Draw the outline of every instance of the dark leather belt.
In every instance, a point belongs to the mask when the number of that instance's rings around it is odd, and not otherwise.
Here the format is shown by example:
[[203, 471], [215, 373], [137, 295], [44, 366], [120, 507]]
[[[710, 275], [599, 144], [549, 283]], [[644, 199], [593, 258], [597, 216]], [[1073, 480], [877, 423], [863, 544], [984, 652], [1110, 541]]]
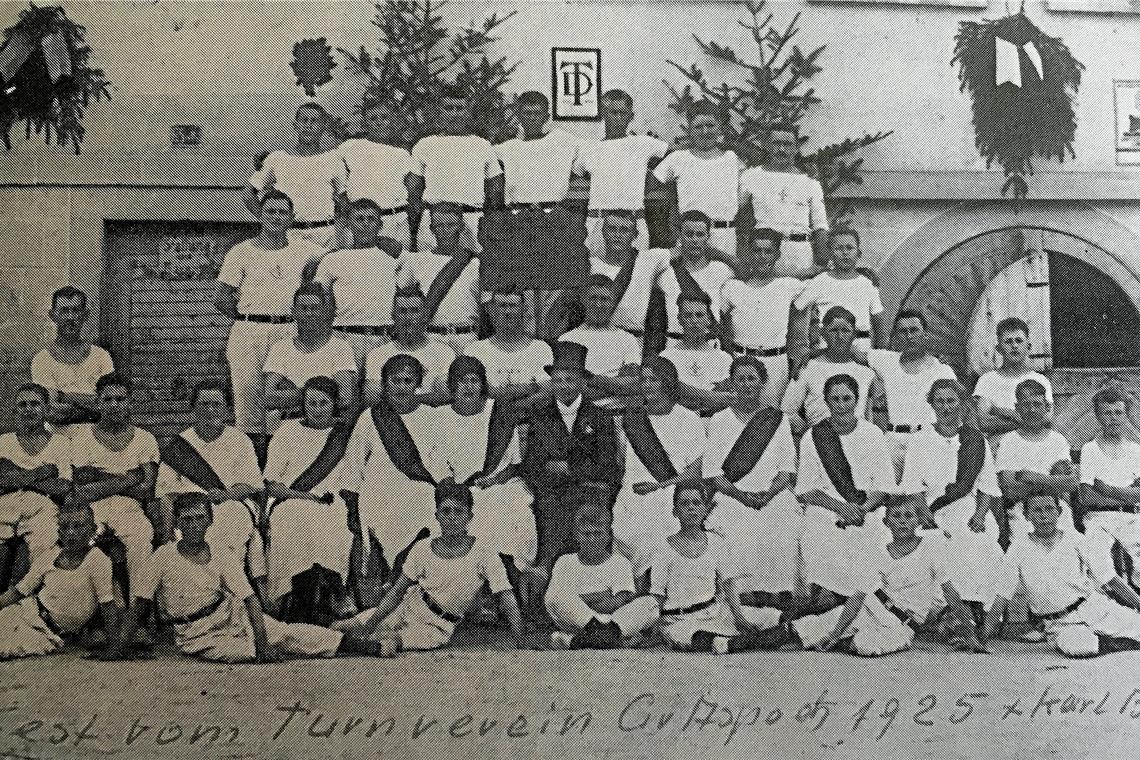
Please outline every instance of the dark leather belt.
[[1062, 610], [1053, 613], [1045, 614], [1040, 614], [1034, 613], [1035, 617], [1041, 620], [1050, 621], [1061, 619], [1075, 611], [1086, 601], [1086, 598], [1080, 598]]
[[421, 593], [425, 604], [431, 612], [446, 621], [453, 624], [457, 624], [461, 622], [462, 618], [452, 614], [442, 609], [434, 599], [425, 591]]
[[475, 332], [475, 328], [468, 325], [458, 325], [436, 326], [428, 326], [427, 331], [435, 334], [448, 335], [452, 335], [469, 334]]
[[600, 218], [613, 214], [621, 216], [631, 217], [637, 219], [642, 218], [645, 213], [641, 210], [615, 209], [591, 209], [586, 212], [589, 217]]
[[855, 338], [865, 338], [869, 339], [871, 336], [870, 330], [856, 330], [854, 334]]
[[908, 434], [917, 432], [921, 430], [923, 426], [921, 424], [913, 425], [905, 425], [889, 425], [889, 431], [894, 432]]
[[539, 203], [512, 203], [507, 205], [507, 209], [516, 213], [523, 210], [536, 210], [549, 211], [561, 205], [557, 202], [541, 202]]
[[34, 595], [40, 617], [48, 629], [57, 636], [62, 636], [63, 632], [54, 621], [50, 613], [37, 595]]
[[349, 333], [371, 335], [389, 336], [391, 330], [391, 326], [339, 326], [334, 329]]
[[408, 210], [406, 205], [390, 208], [383, 208], [379, 209], [379, 214], [381, 217], [402, 213]]
[[1121, 504], [1117, 505], [1109, 505], [1086, 509], [1086, 514], [1090, 514], [1098, 512], [1125, 513], [1128, 514], [1137, 514], [1140, 509], [1140, 505], [1128, 504]]
[[737, 345], [737, 353], [744, 355], [748, 355], [757, 356], [763, 358], [769, 358], [779, 356], [787, 353], [787, 345], [776, 348], [766, 349], [747, 347]]
[[879, 589], [874, 592], [876, 597], [887, 610], [899, 618], [905, 624], [915, 629], [919, 624], [912, 614], [894, 605], [883, 589]]
[[710, 607], [716, 603], [717, 599], [715, 597], [706, 601], [686, 607], [667, 609], [662, 608], [662, 615], [683, 615], [693, 613]]
[[304, 230], [319, 228], [329, 226], [333, 224], [333, 219], [327, 219], [327, 220], [303, 222], [293, 222], [292, 228]]
[[711, 220], [710, 225], [710, 229], [723, 229], [734, 228], [736, 225], [734, 221]]
[[292, 317], [286, 316], [254, 315], [246, 315], [238, 314], [236, 319], [240, 321], [244, 321], [260, 323], [281, 324], [291, 323], [293, 321]]
[[784, 239], [788, 241], [795, 242], [805, 242], [809, 240], [810, 236], [805, 233], [789, 233]]
[[179, 625], [187, 625], [198, 621], [214, 613], [222, 604], [225, 600], [225, 595], [219, 595], [215, 601], [196, 612], [183, 618], [178, 618], [170, 617], [169, 621], [174, 624]]
[[683, 333], [669, 331], [666, 334], [668, 338], [676, 340], [681, 340], [683, 337]]

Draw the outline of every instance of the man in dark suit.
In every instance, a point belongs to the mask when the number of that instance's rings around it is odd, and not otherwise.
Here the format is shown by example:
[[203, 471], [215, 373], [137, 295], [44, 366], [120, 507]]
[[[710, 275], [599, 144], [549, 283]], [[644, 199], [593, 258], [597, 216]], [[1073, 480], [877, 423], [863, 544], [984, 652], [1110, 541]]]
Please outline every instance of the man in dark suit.
[[[606, 506], [610, 505], [621, 477], [617, 461], [615, 423], [612, 415], [582, 396], [589, 375], [585, 368], [586, 348], [576, 343], [558, 342], [553, 345], [553, 363], [545, 368], [551, 379], [553, 398], [532, 412], [529, 421], [523, 466], [525, 479], [533, 493], [538, 542], [535, 579], [543, 587], [556, 558], [575, 549], [572, 536], [574, 506], [585, 500], [598, 500]], [[541, 588], [533, 588], [528, 596], [541, 608]]]

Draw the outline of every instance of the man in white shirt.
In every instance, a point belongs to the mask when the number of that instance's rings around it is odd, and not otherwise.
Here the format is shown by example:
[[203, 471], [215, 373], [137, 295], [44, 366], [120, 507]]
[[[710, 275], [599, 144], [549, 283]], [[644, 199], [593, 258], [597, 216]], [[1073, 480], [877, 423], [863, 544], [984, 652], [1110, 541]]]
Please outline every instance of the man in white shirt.
[[489, 338], [477, 341], [467, 346], [464, 353], [480, 360], [486, 368], [488, 393], [495, 400], [507, 400], [529, 396], [548, 384], [549, 378], [543, 367], [551, 364], [553, 357], [551, 349], [547, 343], [535, 339], [525, 331], [525, 318], [522, 292], [514, 291], [493, 292], [487, 306], [493, 331]]
[[314, 102], [306, 102], [297, 109], [294, 127], [297, 133], [297, 146], [289, 150], [276, 150], [267, 155], [258, 171], [250, 177], [243, 199], [247, 207], [256, 217], [261, 215], [260, 197], [271, 189], [277, 189], [289, 196], [294, 205], [294, 219], [289, 239], [302, 238], [327, 249], [334, 243], [334, 223], [338, 206], [343, 204], [347, 175], [346, 165], [338, 152], [322, 150], [321, 141], [329, 122], [329, 116], [323, 107]]
[[600, 228], [607, 211], [618, 210], [628, 212], [637, 219], [638, 234], [634, 239], [634, 245], [643, 250], [649, 242], [644, 217], [646, 174], [651, 165], [666, 155], [670, 147], [663, 140], [647, 135], [629, 135], [628, 130], [634, 116], [632, 95], [617, 89], [602, 94], [600, 108], [605, 131], [603, 141], [582, 147], [575, 165], [575, 171], [580, 174], [588, 174], [590, 178], [589, 212], [587, 244], [593, 253], [602, 249]]
[[419, 392], [427, 403], [439, 405], [448, 401], [450, 397], [446, 381], [448, 368], [457, 355], [446, 342], [426, 333], [426, 318], [424, 310], [424, 294], [414, 285], [397, 289], [393, 303], [393, 339], [373, 349], [366, 360], [363, 394], [364, 405], [370, 408], [376, 405], [384, 395], [382, 372], [384, 364], [391, 358], [399, 354], [406, 354], [417, 359], [423, 367], [424, 373]]
[[751, 222], [751, 227], [767, 227], [779, 231], [783, 235], [782, 256], [775, 269], [779, 275], [803, 277], [818, 271], [817, 264], [826, 260], [828, 222], [822, 188], [818, 181], [801, 172], [795, 165], [799, 150], [799, 138], [793, 125], [777, 124], [770, 128], [767, 141], [768, 159], [767, 165], [744, 170], [740, 178], [740, 208], [744, 215], [740, 223]]
[[1062, 526], [1067, 530], [1074, 530], [1072, 514], [1067, 503], [1079, 486], [1078, 470], [1072, 464], [1069, 445], [1064, 436], [1051, 428], [1051, 406], [1047, 399], [1044, 386], [1036, 380], [1028, 379], [1018, 384], [1016, 391], [1016, 409], [1022, 420], [1021, 427], [1003, 437], [995, 455], [995, 466], [1003, 496], [1015, 503], [1009, 516], [1009, 534], [1012, 540], [1028, 533], [1031, 527], [1015, 504], [1036, 493], [1047, 493], [1062, 501], [1061, 514]]
[[[591, 381], [595, 384], [605, 384], [605, 380], [615, 380], [623, 367], [639, 365], [641, 358], [641, 349], [636, 338], [626, 331], [612, 326], [610, 320], [614, 310], [613, 281], [601, 274], [593, 274], [583, 292], [584, 324], [560, 336], [560, 341], [576, 343], [586, 348], [585, 365], [586, 371], [594, 376]], [[637, 385], [637, 378], [634, 374], [630, 379], [630, 384]]]
[[395, 290], [400, 251], [398, 243], [390, 238], [379, 239], [382, 218], [375, 202], [368, 197], [351, 202], [349, 209], [349, 226], [354, 247], [327, 253], [321, 259], [313, 279], [331, 292], [337, 305], [334, 326], [339, 335], [353, 346], [358, 365], [362, 366], [368, 352], [385, 340], [391, 329], [391, 305]]
[[[679, 256], [660, 278], [660, 286], [664, 299], [667, 321], [667, 338], [676, 340], [681, 338], [681, 328], [678, 316], [677, 298], [684, 292], [697, 291], [709, 296], [713, 313], [721, 313], [721, 292], [725, 283], [734, 277], [735, 273], [727, 264], [710, 259], [710, 242], [711, 221], [707, 215], [697, 209], [683, 212], [680, 218]], [[660, 341], [657, 345], [665, 346], [665, 341]]]
[[682, 337], [665, 348], [660, 355], [672, 362], [678, 372], [678, 402], [685, 406], [709, 414], [724, 408], [731, 402], [732, 393], [722, 387], [727, 384], [733, 359], [710, 340], [712, 316], [710, 299], [703, 293], [683, 292], [677, 297], [676, 305], [682, 330]]
[[812, 278], [796, 301], [797, 308], [814, 310], [817, 316], [812, 322], [813, 329], [818, 327], [819, 318], [834, 306], [843, 306], [856, 317], [855, 349], [865, 352], [880, 345], [883, 339], [881, 324], [883, 308], [878, 287], [864, 274], [856, 268], [860, 255], [860, 241], [858, 232], [852, 229], [837, 229], [832, 232], [829, 240], [832, 268]]
[[[411, 203], [415, 206], [431, 206], [442, 201], [462, 206], [466, 226], [477, 238], [467, 244], [478, 248], [479, 225], [484, 207], [502, 207], [504, 181], [500, 164], [491, 143], [471, 132], [470, 94], [457, 85], [449, 84], [441, 89], [435, 104], [435, 117], [438, 133], [421, 138], [412, 148]], [[418, 232], [420, 218], [408, 216], [414, 232]]]
[[721, 345], [736, 355], [746, 354], [756, 356], [763, 362], [767, 371], [766, 393], [771, 404], [778, 405], [785, 391], [789, 377], [789, 363], [798, 364], [807, 349], [807, 328], [806, 313], [795, 307], [795, 300], [804, 288], [804, 282], [793, 277], [774, 276], [774, 268], [781, 255], [781, 233], [768, 228], [753, 229], [747, 244], [738, 251], [739, 264], [737, 278], [728, 280], [722, 288], [721, 303]]
[[1053, 401], [1051, 386], [1046, 376], [1029, 368], [1027, 361], [1032, 347], [1029, 341], [1029, 326], [1019, 317], [1009, 317], [1000, 321], [996, 327], [997, 341], [996, 349], [1001, 358], [1001, 366], [982, 375], [974, 390], [980, 428], [990, 439], [991, 445], [996, 446], [1003, 435], [1017, 429], [1021, 422], [1015, 410], [1015, 389], [1020, 382], [1027, 379], [1037, 380], [1045, 388], [1047, 399], [1051, 405]]
[[1079, 500], [1085, 511], [1085, 532], [1091, 545], [1111, 561], [1111, 549], [1118, 541], [1132, 560], [1132, 582], [1135, 586], [1140, 579], [1140, 503], [1140, 444], [1125, 437], [1129, 416], [1129, 396], [1116, 387], [1109, 386], [1098, 391], [1093, 398], [1093, 409], [1101, 428], [1101, 434], [1081, 447]]
[[56, 327], [56, 339], [35, 355], [31, 363], [31, 376], [33, 381], [48, 390], [50, 399], [49, 421], [66, 433], [68, 425], [81, 422], [91, 422], [97, 419], [96, 411], [98, 402], [94, 389], [99, 378], [114, 371], [113, 359], [107, 352], [83, 338], [83, 330], [89, 315], [86, 293], [76, 288], [67, 286], [53, 292], [49, 316]]
[[[411, 248], [408, 225], [409, 211], [409, 189], [413, 183], [411, 176], [416, 167], [410, 153], [397, 145], [401, 140], [393, 105], [380, 101], [370, 101], [364, 105], [361, 120], [366, 137], [349, 139], [342, 143], [337, 150], [347, 169], [347, 182], [346, 193], [348, 201], [370, 200], [376, 205], [381, 222], [380, 234], [398, 241], [405, 248]], [[357, 248], [363, 247], [350, 240], [343, 241]], [[416, 209], [416, 219], [420, 212]]]
[[615, 286], [612, 293], [616, 306], [610, 319], [612, 326], [624, 330], [634, 337], [640, 346], [645, 333], [650, 297], [671, 265], [671, 251], [663, 249], [638, 250], [631, 245], [636, 231], [635, 220], [627, 213], [613, 212], [605, 215], [601, 231], [605, 242], [601, 255], [591, 256], [591, 273], [605, 275]]
[[399, 287], [418, 287], [424, 295], [427, 330], [449, 345], [458, 356], [475, 339], [481, 316], [481, 275], [480, 260], [466, 244], [462, 209], [454, 203], [439, 203], [431, 207], [430, 222], [436, 244], [435, 251], [407, 252], [403, 256], [396, 275]]
[[957, 379], [953, 369], [929, 353], [926, 318], [920, 311], [905, 309], [899, 312], [895, 320], [894, 334], [902, 350], [871, 349], [866, 355], [867, 363], [878, 376], [872, 392], [872, 409], [875, 414], [886, 414], [886, 431], [897, 478], [901, 478], [907, 445], [911, 436], [924, 426], [934, 424], [935, 415], [927, 400], [931, 386], [939, 378]]

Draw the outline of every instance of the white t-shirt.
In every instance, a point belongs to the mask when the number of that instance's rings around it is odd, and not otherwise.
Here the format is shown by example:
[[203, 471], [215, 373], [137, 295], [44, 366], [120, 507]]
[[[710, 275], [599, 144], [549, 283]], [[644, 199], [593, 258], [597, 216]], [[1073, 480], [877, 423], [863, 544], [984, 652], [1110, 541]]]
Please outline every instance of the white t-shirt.
[[974, 396], [979, 398], [986, 399], [996, 406], [1007, 409], [1014, 409], [1016, 402], [1016, 388], [1021, 382], [1031, 379], [1036, 380], [1042, 384], [1046, 392], [1046, 397], [1051, 405], [1054, 401], [1050, 382], [1045, 376], [1038, 372], [1030, 370], [1016, 377], [1007, 377], [995, 370], [991, 370], [980, 377], [974, 390]]
[[[649, 421], [673, 467], [679, 473], [703, 456], [706, 443], [704, 423], [696, 412], [677, 405], [668, 414], [648, 415]], [[629, 486], [642, 482], [655, 482], [656, 478], [650, 473], [647, 467], [638, 457], [632, 444], [625, 435], [622, 427], [618, 424], [617, 431], [620, 451], [624, 448], [625, 460], [624, 485]]]
[[424, 344], [413, 350], [409, 350], [392, 341], [382, 344], [371, 350], [367, 355], [365, 375], [368, 381], [381, 380], [383, 365], [391, 358], [399, 354], [405, 354], [416, 358], [424, 368], [424, 379], [419, 391], [427, 393], [440, 384], [445, 384], [449, 367], [456, 356], [454, 351], [447, 343], [428, 334]]
[[608, 592], [616, 594], [624, 592], [635, 593], [635, 588], [633, 571], [629, 560], [619, 553], [614, 552], [602, 563], [595, 565], [583, 564], [576, 553], [564, 554], [556, 560], [551, 573], [547, 596], [558, 598], [566, 598]]
[[507, 204], [524, 203], [558, 203], [565, 199], [568, 191], [570, 178], [581, 142], [578, 138], [558, 128], [552, 128], [542, 138], [533, 140], [514, 138], [494, 147], [502, 164], [505, 177], [505, 200]]
[[585, 364], [587, 371], [596, 375], [612, 377], [616, 376], [621, 367], [627, 364], [641, 364], [641, 350], [638, 340], [627, 332], [616, 328], [599, 329], [583, 325], [562, 335], [560, 340], [578, 343], [587, 349]]
[[58, 433], [52, 434], [47, 444], [42, 451], [35, 455], [28, 454], [20, 443], [15, 432], [0, 434], [0, 459], [7, 460], [21, 469], [32, 470], [47, 464], [55, 465], [59, 472], [58, 477], [64, 480], [70, 480], [72, 476], [72, 441], [67, 436]]
[[445, 611], [458, 617], [463, 616], [485, 583], [493, 595], [511, 589], [504, 565], [497, 551], [477, 539], [469, 551], [462, 557], [445, 559], [435, 554], [431, 549], [431, 540], [425, 540], [418, 543], [409, 551], [402, 573], [427, 594]]
[[446, 201], [482, 208], [485, 200], [485, 180], [503, 174], [492, 144], [483, 138], [475, 135], [430, 135], [419, 140], [412, 149], [413, 167], [412, 172], [424, 178], [423, 202], [428, 205], [439, 202]]
[[334, 250], [322, 258], [314, 276], [314, 281], [332, 289], [337, 309], [334, 325], [338, 327], [349, 326], [386, 327], [392, 324], [392, 310], [399, 260], [380, 248]]
[[931, 356], [927, 356], [924, 364], [919, 372], [913, 374], [902, 370], [899, 352], [882, 349], [872, 349], [867, 354], [868, 363], [882, 381], [885, 392], [889, 418], [892, 425], [931, 425], [935, 420], [934, 412], [927, 399], [930, 388], [936, 380], [943, 378], [957, 380], [952, 368]]
[[[610, 321], [613, 326], [631, 330], [644, 330], [649, 301], [652, 290], [670, 267], [671, 261], [671, 252], [667, 249], [651, 249], [644, 251], [632, 250], [630, 255], [637, 255], [629, 285], [614, 311]], [[596, 256], [590, 258], [591, 274], [603, 274], [615, 280], [622, 267], [613, 265]]]
[[1057, 431], [1050, 429], [1041, 441], [1030, 441], [1019, 430], [1011, 432], [1003, 437], [995, 455], [995, 467], [998, 472], [1027, 470], [1040, 474], [1047, 475], [1054, 464], [1060, 461], [1071, 461], [1069, 444], [1065, 437]]
[[804, 309], [814, 306], [818, 312], [817, 319], [821, 320], [828, 310], [835, 306], [843, 306], [855, 316], [857, 332], [869, 332], [871, 327], [871, 316], [883, 313], [879, 290], [868, 278], [861, 274], [851, 279], [838, 279], [828, 272], [823, 272], [810, 280], [795, 301], [797, 309]]
[[[854, 431], [846, 435], [839, 436], [840, 443], [851, 467], [854, 485], [857, 489], [870, 492], [894, 493], [898, 490], [885, 436], [879, 428], [867, 421], [860, 419]], [[827, 474], [815, 446], [812, 433], [809, 429], [801, 438], [798, 476], [795, 491], [798, 496], [817, 489], [838, 500], [843, 499]]]
[[489, 338], [471, 343], [464, 349], [464, 354], [479, 359], [486, 368], [489, 386], [496, 388], [511, 384], [527, 384], [531, 382], [542, 382], [549, 378], [544, 368], [553, 362], [553, 353], [548, 343], [533, 339], [523, 348], [505, 352]]
[[716, 385], [728, 379], [732, 361], [732, 357], [727, 353], [709, 344], [699, 349], [688, 348], [681, 341], [675, 341], [659, 354], [673, 363], [678, 372], [679, 380], [687, 385], [709, 391], [713, 390]]
[[264, 365], [264, 372], [279, 374], [300, 388], [311, 378], [320, 376], [332, 378], [339, 372], [346, 371], [359, 372], [353, 348], [348, 342], [334, 335], [319, 349], [309, 352], [301, 352], [295, 344], [293, 337], [281, 339], [271, 346]]
[[226, 254], [217, 278], [220, 282], [238, 290], [237, 311], [243, 315], [287, 316], [291, 314], [293, 296], [302, 283], [302, 271], [310, 261], [319, 260], [326, 250], [306, 240], [301, 239], [291, 242], [283, 248], [270, 251], [258, 247], [252, 239], [235, 244]]
[[1124, 438], [1119, 445], [1119, 450], [1112, 456], [1104, 450], [1098, 437], [1088, 442], [1081, 448], [1080, 471], [1080, 483], [1091, 485], [1098, 479], [1110, 486], [1121, 488], [1131, 487], [1140, 475], [1140, 444]]
[[824, 394], [824, 388], [827, 380], [836, 375], [846, 374], [855, 379], [859, 389], [859, 397], [856, 409], [856, 416], [862, 418], [866, 417], [866, 408], [868, 404], [870, 389], [876, 374], [870, 368], [852, 361], [840, 363], [831, 362], [818, 357], [808, 361], [797, 379], [788, 385], [781, 404], [784, 411], [790, 414], [799, 414], [801, 405], [804, 409], [805, 418], [810, 425], [814, 425], [831, 415]]
[[[479, 324], [480, 310], [479, 260], [474, 256], [461, 272], [442, 300], [431, 322], [433, 326], [445, 327], [450, 325], [475, 327]], [[397, 282], [403, 288], [415, 283], [426, 294], [436, 278], [452, 257], [448, 255], [426, 252], [404, 252], [397, 273]]]
[[896, 558], [891, 555], [884, 544], [876, 546], [874, 556], [864, 558], [871, 563], [868, 574], [871, 585], [863, 591], [871, 594], [880, 589], [884, 591], [894, 606], [915, 614], [921, 621], [931, 610], [945, 605], [942, 587], [949, 579], [947, 572], [947, 543], [940, 534], [922, 535], [919, 546], [904, 557]]
[[[721, 310], [721, 294], [723, 286], [734, 277], [735, 273], [729, 266], [719, 261], [711, 261], [699, 271], [690, 273], [704, 292], [709, 295], [712, 302], [712, 314], [719, 314]], [[680, 335], [679, 311], [677, 300], [681, 290], [674, 268], [669, 265], [660, 278], [660, 287], [663, 293], [668, 320], [668, 331]]]
[[409, 152], [401, 148], [361, 138], [347, 140], [336, 149], [347, 168], [347, 179], [346, 194], [351, 202], [366, 198], [373, 200], [383, 210], [391, 209], [406, 205], [408, 201], [405, 179], [407, 175], [416, 171], [416, 167]]
[[721, 296], [721, 312], [731, 316], [734, 341], [742, 346], [751, 348], [770, 349], [786, 346], [791, 307], [806, 285], [800, 280], [789, 277], [779, 277], [762, 286], [758, 287], [736, 279], [729, 279], [723, 286]]
[[53, 623], [66, 633], [78, 631], [89, 622], [98, 607], [115, 601], [115, 588], [112, 578], [112, 562], [99, 548], [90, 548], [79, 566], [68, 571], [54, 565], [62, 551], [57, 547], [44, 552], [34, 559], [29, 570], [16, 586], [17, 591], [24, 597], [35, 596], [47, 611]]
[[1026, 535], [1015, 535], [1005, 556], [994, 589], [995, 594], [1010, 600], [1023, 582], [1028, 592], [1029, 607], [1035, 614], [1046, 615], [1062, 611], [1081, 598], [1089, 598], [1114, 577], [1115, 572], [1110, 563], [1108, 553], [1091, 550], [1085, 537], [1072, 531], [1062, 529], [1062, 535], [1050, 550]]
[[745, 165], [733, 151], [727, 151], [720, 157], [708, 159], [699, 157], [687, 150], [680, 150], [667, 155], [654, 170], [655, 177], [664, 184], [676, 180], [679, 211], [700, 210], [715, 221], [733, 221], [738, 209], [739, 179]]
[[[192, 427], [180, 434], [202, 457], [211, 467], [226, 489], [239, 484], [249, 485], [259, 489], [263, 487], [263, 480], [254, 446], [249, 436], [234, 427], [226, 426], [218, 437], [211, 441], [204, 441]], [[177, 473], [171, 466], [163, 462], [160, 466], [156, 487], [157, 496], [203, 491], [190, 480]]]
[[273, 188], [285, 193], [293, 202], [295, 219], [299, 222], [313, 222], [332, 221], [335, 211], [334, 197], [345, 190], [347, 182], [347, 169], [340, 153], [335, 150], [309, 156], [296, 156], [282, 149], [270, 153], [264, 160], [261, 168], [250, 177], [249, 183], [260, 195]]
[[[911, 438], [907, 447], [903, 474], [899, 490], [906, 494], [924, 494], [928, 503], [944, 495], [948, 486], [956, 481], [957, 471], [957, 460], [960, 443], [958, 435], [946, 438], [932, 426], [919, 431]], [[983, 465], [975, 484], [975, 492], [979, 491], [990, 496], [1000, 498], [1002, 494], [997, 481], [993, 458], [987, 444]]]
[[31, 364], [31, 377], [34, 382], [51, 391], [91, 395], [95, 394], [95, 387], [99, 378], [114, 371], [113, 361], [108, 352], [97, 346], [92, 345], [86, 357], [77, 364], [59, 363], [47, 348], [41, 350], [33, 358]]
[[785, 234], [808, 234], [814, 231], [829, 229], [822, 188], [819, 182], [806, 175], [797, 173], [773, 172], [757, 167], [744, 170], [740, 177], [740, 192], [741, 204], [751, 202], [756, 226], [770, 228]]
[[650, 573], [650, 594], [664, 598], [663, 608], [667, 610], [686, 607], [706, 602], [716, 597], [721, 585], [724, 581], [742, 576], [742, 570], [732, 558], [732, 553], [725, 539], [716, 533], [707, 533], [707, 547], [700, 557], [694, 559], [678, 554], [668, 541], [662, 541], [652, 558]]
[[86, 467], [94, 467], [115, 475], [122, 475], [145, 464], [157, 464], [160, 459], [157, 441], [151, 433], [140, 428], [134, 427], [132, 439], [122, 451], [116, 452], [109, 449], [95, 437], [92, 424], [76, 425], [76, 431], [72, 438], [73, 442], [73, 463], [75, 468]]
[[605, 140], [583, 146], [579, 151], [574, 170], [580, 174], [590, 174], [589, 210], [618, 209], [636, 211], [644, 210], [644, 192], [647, 168], [651, 159], [664, 157], [669, 148], [668, 144], [661, 140], [647, 135], [628, 135], [621, 138]]
[[[766, 492], [770, 488], [772, 481], [777, 473], [795, 474], [797, 467], [795, 446], [786, 416], [781, 422], [771, 440], [752, 471], [734, 484], [743, 491], [754, 493]], [[724, 465], [728, 455], [736, 444], [746, 425], [732, 408], [718, 411], [709, 421], [709, 436], [707, 449], [702, 464], [704, 477], [716, 477], [724, 474]], [[728, 498], [718, 493], [718, 502]]]

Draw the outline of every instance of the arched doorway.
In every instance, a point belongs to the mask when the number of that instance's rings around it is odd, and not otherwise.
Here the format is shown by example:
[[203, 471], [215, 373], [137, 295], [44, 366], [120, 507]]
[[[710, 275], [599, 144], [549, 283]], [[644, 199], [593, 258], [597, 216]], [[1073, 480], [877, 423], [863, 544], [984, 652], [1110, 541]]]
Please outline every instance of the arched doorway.
[[[1140, 388], [1140, 277], [1109, 251], [1072, 232], [1043, 225], [1023, 224], [984, 231], [959, 242], [932, 259], [903, 290], [896, 307], [918, 309], [925, 314], [934, 337], [934, 350], [968, 381], [994, 366], [995, 325], [1006, 316], [1020, 316], [1030, 324], [1035, 366], [1049, 372], [1057, 398], [1056, 425], [1078, 447], [1095, 432], [1089, 401], [1091, 394], [1111, 378], [1131, 388], [1135, 396]], [[1133, 406], [1134, 426], [1140, 428], [1140, 403]]]

